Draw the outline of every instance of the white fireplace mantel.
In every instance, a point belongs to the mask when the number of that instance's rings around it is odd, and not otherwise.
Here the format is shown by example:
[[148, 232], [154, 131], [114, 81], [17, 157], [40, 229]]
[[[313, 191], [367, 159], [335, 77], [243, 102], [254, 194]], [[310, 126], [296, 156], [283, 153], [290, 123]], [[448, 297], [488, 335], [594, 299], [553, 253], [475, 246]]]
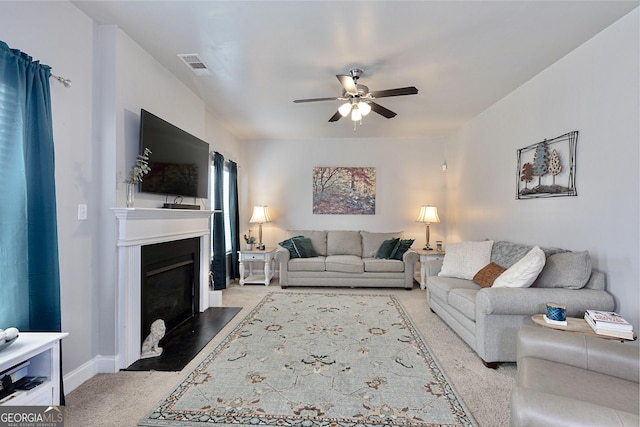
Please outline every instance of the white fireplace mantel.
[[200, 238], [200, 312], [209, 308], [209, 297], [210, 219], [214, 211], [203, 210], [136, 208], [111, 208], [117, 219], [117, 296], [117, 330], [118, 352], [117, 361], [118, 369], [123, 369], [140, 359], [141, 337], [141, 249], [145, 245], [191, 238]]

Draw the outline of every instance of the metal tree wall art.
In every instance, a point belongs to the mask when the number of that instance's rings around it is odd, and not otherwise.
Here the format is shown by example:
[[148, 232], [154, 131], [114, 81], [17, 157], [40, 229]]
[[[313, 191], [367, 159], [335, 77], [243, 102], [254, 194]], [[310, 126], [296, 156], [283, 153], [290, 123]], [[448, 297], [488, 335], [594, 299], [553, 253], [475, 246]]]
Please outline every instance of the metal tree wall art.
[[[551, 139], [547, 139], [518, 150], [517, 155], [518, 166], [517, 171], [517, 199], [523, 199], [568, 196], [577, 196], [575, 181], [576, 166], [575, 160], [578, 131], [574, 131]], [[530, 186], [536, 176], [537, 185]]]

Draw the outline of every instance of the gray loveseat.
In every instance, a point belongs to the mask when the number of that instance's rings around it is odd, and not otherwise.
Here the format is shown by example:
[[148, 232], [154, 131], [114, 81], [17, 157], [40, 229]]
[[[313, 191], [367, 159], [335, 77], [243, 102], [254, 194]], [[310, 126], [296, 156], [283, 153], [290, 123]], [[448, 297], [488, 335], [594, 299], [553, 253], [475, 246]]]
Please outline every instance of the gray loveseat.
[[[498, 362], [516, 362], [516, 334], [522, 325], [532, 324], [531, 318], [533, 314], [546, 313], [546, 304], [550, 302], [567, 305], [567, 317], [583, 317], [585, 309], [614, 310], [614, 301], [612, 295], [605, 291], [605, 277], [602, 272], [592, 271], [587, 252], [571, 252], [556, 248], [542, 248], [546, 257], [546, 263], [542, 271], [530, 287], [522, 288], [496, 287], [482, 287], [472, 280], [439, 276], [444, 260], [429, 260], [427, 267], [427, 297], [429, 307], [474, 350], [488, 367], [495, 368]], [[509, 269], [534, 247], [510, 242], [496, 241], [491, 248], [490, 261]], [[571, 289], [561, 286], [570, 286], [577, 289]]]
[[511, 425], [515, 427], [551, 425], [570, 427], [594, 426], [611, 427], [616, 426], [637, 427], [639, 423], [639, 396], [640, 359], [637, 346], [581, 334], [551, 330], [536, 326], [523, 326], [518, 333], [517, 350], [517, 382], [511, 394]]
[[281, 287], [296, 286], [362, 287], [397, 287], [409, 289], [413, 288], [415, 265], [419, 258], [418, 254], [409, 248], [402, 256], [402, 260], [375, 258], [377, 250], [385, 240], [401, 237], [401, 233], [375, 233], [363, 231], [321, 230], [307, 230], [305, 231], [290, 231], [290, 236], [304, 236], [310, 239], [317, 256], [304, 258], [292, 258], [289, 250], [280, 247], [276, 250], [275, 258], [279, 266]]

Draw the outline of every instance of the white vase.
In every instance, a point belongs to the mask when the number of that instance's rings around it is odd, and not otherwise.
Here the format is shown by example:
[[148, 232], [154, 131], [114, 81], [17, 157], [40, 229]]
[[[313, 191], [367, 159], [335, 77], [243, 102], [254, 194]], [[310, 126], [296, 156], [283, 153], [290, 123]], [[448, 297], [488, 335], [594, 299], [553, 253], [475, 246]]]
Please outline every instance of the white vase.
[[247, 243], [246, 244], [246, 250], [253, 250], [253, 244]]
[[134, 205], [134, 198], [135, 200], [134, 191], [134, 184], [132, 183], [127, 183], [126, 192], [126, 207], [131, 209]]

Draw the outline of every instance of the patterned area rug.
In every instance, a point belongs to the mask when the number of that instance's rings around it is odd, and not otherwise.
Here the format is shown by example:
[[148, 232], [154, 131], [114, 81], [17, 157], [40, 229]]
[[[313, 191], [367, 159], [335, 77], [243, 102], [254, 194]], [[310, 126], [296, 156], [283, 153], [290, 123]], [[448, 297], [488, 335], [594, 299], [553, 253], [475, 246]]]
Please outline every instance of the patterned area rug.
[[262, 425], [285, 426], [477, 426], [470, 413], [455, 392], [397, 299], [389, 295], [274, 292], [268, 294], [256, 307], [188, 377], [138, 425], [147, 426], [247, 426]]

